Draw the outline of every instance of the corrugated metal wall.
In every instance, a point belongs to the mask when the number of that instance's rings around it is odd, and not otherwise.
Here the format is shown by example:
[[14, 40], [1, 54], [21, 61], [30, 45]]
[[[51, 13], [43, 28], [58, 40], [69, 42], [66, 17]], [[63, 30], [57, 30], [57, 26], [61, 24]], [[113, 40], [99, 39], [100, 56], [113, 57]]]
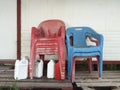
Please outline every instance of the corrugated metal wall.
[[37, 27], [40, 22], [47, 19], [60, 19], [64, 21], [66, 25], [66, 29], [67, 27], [76, 26], [89, 26], [93, 28], [98, 32], [104, 35], [105, 40], [104, 43], [104, 60], [120, 60], [120, 50], [119, 46], [120, 46], [119, 42], [120, 36], [120, 17], [119, 19], [120, 13], [120, 0], [22, 0], [22, 38], [21, 36], [22, 42], [22, 57], [25, 56], [29, 56], [30, 46], [30, 34], [32, 25]]

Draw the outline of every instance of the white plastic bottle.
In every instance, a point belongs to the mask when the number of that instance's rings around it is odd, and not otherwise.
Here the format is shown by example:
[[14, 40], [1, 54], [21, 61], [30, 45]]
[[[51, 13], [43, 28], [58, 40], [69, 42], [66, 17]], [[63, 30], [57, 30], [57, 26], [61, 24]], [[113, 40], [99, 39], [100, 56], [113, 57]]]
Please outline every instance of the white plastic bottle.
[[35, 62], [34, 73], [34, 77], [38, 77], [39, 78], [43, 76], [43, 60], [37, 60], [36, 64]]
[[50, 60], [47, 65], [47, 78], [54, 78], [54, 66], [55, 64], [53, 60]]
[[18, 80], [22, 79], [26, 79], [28, 76], [28, 60], [25, 58], [21, 59], [23, 60], [16, 60], [15, 64], [14, 77], [14, 78]]

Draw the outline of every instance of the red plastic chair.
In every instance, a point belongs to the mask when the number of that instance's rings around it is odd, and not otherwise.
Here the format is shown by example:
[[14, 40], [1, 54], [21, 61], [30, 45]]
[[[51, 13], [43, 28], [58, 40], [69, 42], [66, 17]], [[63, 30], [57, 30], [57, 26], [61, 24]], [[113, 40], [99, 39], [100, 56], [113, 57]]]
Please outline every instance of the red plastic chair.
[[34, 63], [35, 63], [36, 55], [39, 55], [42, 60], [44, 60], [44, 56], [47, 55], [58, 55], [58, 59], [59, 59], [57, 63], [55, 65], [55, 79], [65, 79], [65, 25], [63, 21], [59, 20], [46, 20], [39, 24], [38, 28], [32, 27], [31, 38], [30, 55], [29, 67], [29, 71], [30, 79], [33, 79]]

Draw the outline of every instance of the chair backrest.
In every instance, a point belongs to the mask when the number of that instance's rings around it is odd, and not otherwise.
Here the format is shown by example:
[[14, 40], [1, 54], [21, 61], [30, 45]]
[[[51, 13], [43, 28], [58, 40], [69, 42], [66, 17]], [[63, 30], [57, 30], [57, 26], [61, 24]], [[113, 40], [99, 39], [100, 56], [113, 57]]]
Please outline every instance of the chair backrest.
[[46, 20], [39, 24], [38, 29], [40, 30], [41, 29], [43, 34], [44, 34], [45, 37], [51, 37], [49, 38], [53, 37], [56, 37], [60, 35], [61, 31], [60, 31], [62, 26], [65, 26], [64, 22], [60, 20], [54, 19], [52, 20]]
[[82, 46], [84, 46], [82, 47], [87, 46], [86, 38], [87, 36], [92, 37], [96, 39], [99, 39], [99, 35], [92, 29], [88, 27], [70, 27], [72, 28], [68, 28], [67, 32], [67, 36], [68, 34], [71, 38], [72, 37], [73, 40], [72, 41], [73, 46], [79, 46], [77, 47]]

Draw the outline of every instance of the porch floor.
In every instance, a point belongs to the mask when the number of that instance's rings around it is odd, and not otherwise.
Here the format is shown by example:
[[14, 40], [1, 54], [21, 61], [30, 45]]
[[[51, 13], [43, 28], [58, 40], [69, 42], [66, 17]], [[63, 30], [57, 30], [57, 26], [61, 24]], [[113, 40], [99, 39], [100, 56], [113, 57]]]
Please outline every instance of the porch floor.
[[54, 90], [54, 89], [57, 90], [73, 90], [73, 87], [71, 82], [69, 81], [71, 80], [62, 80], [48, 79], [44, 76], [41, 78], [35, 78], [31, 80], [32, 79], [17, 80], [14, 79], [14, 71], [13, 67], [12, 67], [8, 65], [9, 66], [3, 65], [1, 65], [0, 68], [0, 87], [8, 87], [10, 88], [14, 86], [15, 85], [21, 89], [25, 90], [29, 90], [30, 88], [30, 90], [35, 88], [39, 88], [46, 89], [44, 88], [48, 89], [47, 88]]
[[[32, 79], [32, 80], [28, 78], [29, 79], [21, 80], [15, 80], [13, 76], [14, 76], [14, 69], [13, 67], [15, 66], [7, 65], [0, 65], [0, 87], [13, 87], [14, 84], [18, 85], [16, 86], [22, 89], [24, 88], [24, 90], [29, 90], [30, 88], [30, 90], [34, 88], [48, 88], [54, 90], [75, 90], [75, 89], [70, 80], [62, 80], [58, 81], [60, 80], [51, 79], [47, 79], [46, 76], [44, 76], [41, 78], [36, 78]], [[90, 73], [87, 71], [76, 71], [75, 76], [75, 82], [78, 88], [80, 87], [83, 89], [77, 89], [80, 90], [94, 90], [89, 88], [100, 87], [108, 87], [117, 88], [116, 90], [120, 90], [120, 71], [103, 71], [103, 75], [102, 79], [98, 79], [98, 72], [96, 71], [92, 71], [92, 73]], [[116, 89], [108, 89], [110, 90], [114, 90]], [[86, 89], [86, 87], [88, 88], [90, 89]], [[103, 89], [98, 89], [100, 90], [101, 90]], [[96, 90], [97, 90], [97, 89], [93, 89]]]
[[[87, 71], [78, 71], [80, 72], [76, 72], [75, 79], [75, 81], [78, 87], [118, 87], [116, 88], [120, 87], [120, 71], [103, 71], [103, 75], [102, 79], [99, 79], [98, 76], [98, 72], [96, 71], [92, 71], [94, 72], [90, 73]], [[118, 89], [120, 90], [120, 88]]]

